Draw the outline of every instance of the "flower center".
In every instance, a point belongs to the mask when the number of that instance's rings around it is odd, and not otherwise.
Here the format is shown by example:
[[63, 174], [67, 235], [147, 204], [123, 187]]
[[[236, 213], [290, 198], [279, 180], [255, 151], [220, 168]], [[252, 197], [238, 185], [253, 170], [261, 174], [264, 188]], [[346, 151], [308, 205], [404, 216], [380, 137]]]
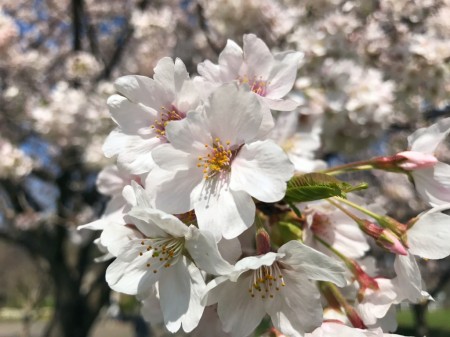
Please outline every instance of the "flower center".
[[234, 152], [230, 148], [230, 141], [227, 141], [224, 146], [219, 138], [215, 138], [212, 147], [205, 143], [205, 148], [209, 149], [209, 153], [205, 156], [198, 156], [198, 162], [197, 167], [201, 168], [203, 167], [204, 178], [208, 179], [212, 177], [221, 172], [229, 172], [231, 168], [231, 160]]
[[273, 265], [269, 266], [262, 266], [253, 272], [253, 277], [250, 285], [248, 290], [251, 297], [254, 298], [258, 292], [262, 299], [273, 298], [275, 293], [279, 291], [285, 284], [280, 267], [276, 261]]
[[161, 110], [159, 118], [158, 117], [150, 127], [156, 132], [156, 137], [164, 141], [167, 141], [165, 128], [172, 121], [181, 120], [185, 118], [186, 114], [182, 112], [177, 110], [173, 105], [168, 109], [165, 107], [161, 107]]
[[268, 86], [270, 82], [268, 81], [262, 80], [262, 77], [258, 78], [258, 80], [255, 76], [252, 80], [247, 75], [243, 75], [245, 76], [239, 78], [238, 80], [240, 84], [248, 84], [250, 88], [250, 90], [259, 95], [264, 97], [267, 93], [267, 86]]
[[141, 245], [145, 248], [143, 251], [139, 252], [139, 256], [146, 256], [147, 258], [146, 267], [152, 267], [154, 273], [157, 273], [160, 268], [169, 268], [177, 262], [178, 258], [181, 254], [184, 247], [184, 238], [175, 238], [172, 237], [168, 238], [146, 238], [141, 241]]

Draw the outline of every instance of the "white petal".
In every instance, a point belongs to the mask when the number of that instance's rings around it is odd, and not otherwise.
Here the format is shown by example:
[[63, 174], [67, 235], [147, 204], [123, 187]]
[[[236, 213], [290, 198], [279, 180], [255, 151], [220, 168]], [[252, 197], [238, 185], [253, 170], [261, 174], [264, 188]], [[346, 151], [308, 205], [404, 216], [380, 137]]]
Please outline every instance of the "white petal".
[[167, 88], [174, 93], [179, 92], [182, 86], [184, 81], [189, 79], [189, 75], [183, 62], [178, 58], [174, 61], [169, 57], [164, 57], [159, 61], [154, 69], [154, 79], [162, 84], [166, 88]]
[[432, 154], [436, 149], [439, 144], [445, 139], [450, 132], [450, 118], [446, 118], [426, 128], [422, 128], [417, 130], [412, 134], [408, 138], [408, 142], [411, 151], [414, 151]]
[[197, 326], [203, 312], [204, 307], [200, 303], [200, 297], [205, 289], [205, 284], [199, 270], [191, 264], [188, 267], [186, 258], [183, 257], [183, 260], [166, 270], [161, 276], [159, 283], [159, 287], [160, 301], [166, 327], [169, 331], [173, 333], [179, 330], [182, 324], [184, 332], [190, 332]]
[[269, 76], [269, 82], [268, 92], [266, 97], [277, 99], [283, 97], [289, 93], [293, 86], [297, 75], [297, 71], [299, 64], [300, 60], [302, 57], [302, 53], [298, 52], [288, 52], [276, 55], [277, 62], [275, 66], [273, 67]]
[[281, 148], [270, 140], [260, 141], [245, 145], [241, 148], [237, 156], [232, 163], [232, 168], [230, 184], [230, 188], [237, 191], [242, 190], [248, 193], [260, 201], [269, 202], [276, 202], [284, 197], [286, 190], [286, 183], [293, 175], [294, 169], [287, 156]]
[[208, 129], [206, 117], [203, 112], [193, 111], [189, 113], [185, 119], [169, 123], [166, 128], [166, 135], [171, 144], [174, 148], [194, 155], [202, 153], [205, 149], [205, 144], [211, 145], [211, 135]]
[[121, 172], [116, 165], [109, 165], [101, 170], [97, 178], [96, 185], [99, 192], [105, 195], [109, 195], [111, 196], [116, 195], [120, 195], [124, 186], [127, 184], [127, 180], [132, 177], [125, 173], [126, 172]]
[[[165, 170], [170, 171], [186, 170], [192, 167], [195, 167], [197, 163], [197, 158], [187, 152], [181, 151], [173, 147], [172, 144], [164, 144], [159, 146], [152, 152], [152, 156], [156, 164], [161, 168]], [[201, 169], [197, 170], [201, 173]]]
[[[175, 216], [166, 213], [157, 209], [147, 208], [143, 208], [136, 206], [128, 213], [128, 217], [130, 217], [144, 221], [135, 223], [139, 230], [145, 234], [149, 237], [154, 237], [155, 228], [150, 230], [150, 227], [156, 226], [162, 231], [168, 234], [173, 237], [177, 237], [180, 238], [185, 236], [189, 232], [187, 226], [177, 218]], [[145, 227], [142, 225], [147, 224]]]
[[228, 186], [227, 182], [219, 179], [212, 178], [204, 181], [194, 189], [191, 196], [200, 229], [210, 231], [218, 241], [223, 237], [227, 239], [235, 238], [252, 225], [255, 214], [255, 206], [253, 200], [247, 193], [239, 191], [232, 191]]
[[416, 189], [422, 199], [423, 200], [432, 206], [437, 206], [450, 203], [450, 165], [440, 162], [438, 162], [434, 167], [412, 171], [411, 173], [413, 177]]
[[283, 245], [277, 252], [282, 253], [286, 254], [283, 260], [287, 264], [296, 270], [303, 271], [309, 279], [313, 280], [330, 281], [341, 287], [346, 285], [346, 280], [344, 275], [346, 271], [346, 269], [342, 263], [319, 252], [297, 241], [290, 241]]
[[269, 75], [270, 71], [274, 62], [274, 58], [272, 54], [267, 46], [262, 40], [258, 38], [253, 34], [244, 35], [243, 44], [244, 60], [249, 70], [248, 77], [261, 77], [265, 80]]
[[[173, 92], [168, 88], [166, 88], [159, 83], [148, 77], [135, 75], [130, 75], [121, 77], [115, 82], [115, 86], [118, 92], [126, 97], [132, 102], [137, 104], [141, 103], [146, 106], [154, 109], [158, 109], [162, 106], [164, 106], [173, 101]], [[125, 114], [122, 118], [126, 118]]]
[[257, 96], [241, 87], [233, 83], [221, 86], [212, 94], [209, 101], [209, 105], [205, 107], [206, 115], [209, 125], [209, 129], [214, 138], [219, 138], [223, 144], [228, 141], [233, 145], [240, 145], [255, 138], [260, 129], [263, 117], [263, 109]]
[[[131, 134], [150, 133], [151, 129], [150, 127], [153, 123], [157, 112], [153, 109], [140, 104], [133, 103], [123, 96], [117, 95], [113, 95], [108, 98], [107, 102], [112, 118], [119, 126], [124, 133]], [[146, 128], [148, 131], [144, 132]]]
[[151, 155], [152, 150], [161, 144], [160, 140], [156, 138], [142, 139], [137, 139], [133, 137], [132, 138], [128, 138], [124, 148], [118, 155], [117, 160], [117, 164], [121, 169], [125, 170], [130, 173], [136, 175], [140, 175], [149, 172], [155, 165], [153, 159]]
[[194, 169], [179, 171], [168, 171], [157, 168], [153, 169], [147, 178], [146, 183], [147, 188], [152, 192], [156, 208], [160, 209], [168, 213], [175, 214], [181, 214], [189, 211], [193, 209], [193, 204], [190, 196], [193, 190], [199, 183], [203, 177], [200, 170], [200, 176], [197, 177], [198, 171], [196, 167]]
[[275, 327], [285, 334], [291, 336], [302, 336], [304, 332], [309, 332], [321, 325], [323, 315], [319, 292], [315, 285], [307, 279], [304, 275], [288, 270], [283, 270], [283, 278], [286, 285], [278, 292], [274, 296], [274, 300], [273, 304], [270, 299], [266, 301], [265, 306], [270, 316]]
[[[114, 129], [107, 137], [103, 146], [102, 149], [106, 157], [110, 158], [116, 155], [122, 151], [125, 147], [125, 146], [128, 141], [130, 136], [125, 134], [118, 128]], [[141, 138], [135, 135], [133, 139], [139, 140]]]
[[263, 100], [266, 105], [271, 109], [277, 111], [292, 111], [297, 108], [300, 104], [294, 100], [290, 99], [273, 99], [269, 97], [263, 97]]
[[190, 234], [188, 238], [186, 238], [185, 246], [191, 256], [195, 262], [197, 266], [208, 273], [215, 275], [227, 275], [233, 270], [233, 266], [223, 259], [219, 252], [217, 244], [213, 235], [207, 231], [201, 231], [192, 226], [190, 228]]
[[259, 297], [252, 298], [248, 292], [248, 288], [251, 283], [251, 275], [241, 278], [236, 282], [227, 281], [222, 283], [215, 288], [212, 289], [213, 292], [217, 292], [221, 295], [218, 302], [218, 313], [219, 317], [222, 322], [224, 331], [229, 332], [234, 336], [239, 337], [248, 336], [258, 326], [265, 314], [264, 305]]
[[398, 294], [397, 302], [401, 302], [402, 300], [406, 299], [415, 304], [427, 299], [431, 299], [431, 296], [426, 291], [422, 290], [422, 281], [421, 274], [416, 261], [412, 254], [408, 254], [407, 256], [396, 255], [394, 266], [397, 276], [393, 281], [396, 286], [396, 290]]
[[408, 230], [407, 235], [410, 253], [424, 258], [433, 259], [441, 259], [447, 257], [450, 253], [450, 216], [440, 212], [438, 210], [450, 209], [450, 205], [446, 205], [430, 211], [420, 216], [417, 222]]

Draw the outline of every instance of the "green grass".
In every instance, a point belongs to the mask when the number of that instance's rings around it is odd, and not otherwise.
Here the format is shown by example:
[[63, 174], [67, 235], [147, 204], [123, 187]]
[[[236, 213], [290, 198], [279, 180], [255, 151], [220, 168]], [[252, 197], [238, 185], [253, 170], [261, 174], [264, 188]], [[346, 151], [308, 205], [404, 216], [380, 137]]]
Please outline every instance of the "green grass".
[[[450, 337], [450, 309], [440, 309], [427, 312], [426, 320], [430, 329], [429, 336], [434, 337]], [[403, 311], [399, 311], [397, 316], [399, 327], [397, 333], [402, 334], [408, 336], [414, 336], [414, 320], [413, 313], [409, 310], [405, 310]]]

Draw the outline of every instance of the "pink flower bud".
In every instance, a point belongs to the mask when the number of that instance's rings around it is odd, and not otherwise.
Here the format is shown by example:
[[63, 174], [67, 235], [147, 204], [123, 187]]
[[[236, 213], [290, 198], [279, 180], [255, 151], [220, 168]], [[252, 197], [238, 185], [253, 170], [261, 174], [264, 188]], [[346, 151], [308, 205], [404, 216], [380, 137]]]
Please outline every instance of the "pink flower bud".
[[406, 249], [399, 238], [390, 230], [388, 229], [384, 229], [382, 233], [378, 239], [376, 241], [377, 244], [381, 247], [386, 249], [391, 252], [396, 254], [405, 255], [405, 256], [408, 254]]
[[402, 159], [406, 159], [406, 161], [403, 161], [397, 165], [406, 170], [414, 170], [432, 167], [438, 162], [437, 158], [433, 155], [414, 151], [406, 151], [398, 153], [395, 157]]
[[271, 244], [270, 237], [266, 230], [261, 227], [257, 229], [256, 238], [256, 243], [257, 253], [258, 255], [262, 255], [267, 253], [271, 251]]

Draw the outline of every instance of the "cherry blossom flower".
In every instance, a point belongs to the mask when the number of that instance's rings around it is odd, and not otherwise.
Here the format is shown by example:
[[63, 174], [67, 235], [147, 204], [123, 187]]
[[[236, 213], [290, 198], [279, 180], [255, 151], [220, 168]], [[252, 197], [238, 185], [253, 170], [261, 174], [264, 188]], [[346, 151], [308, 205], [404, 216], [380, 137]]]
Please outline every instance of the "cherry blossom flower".
[[223, 330], [235, 337], [241, 337], [248, 336], [257, 326], [265, 315], [269, 315], [275, 328], [287, 336], [302, 336], [306, 332], [311, 331], [322, 323], [322, 309], [319, 291], [311, 281], [321, 280], [333, 282], [341, 286], [346, 284], [344, 267], [340, 262], [330, 258], [297, 241], [291, 241], [280, 247], [277, 253], [271, 252], [257, 256], [247, 257], [237, 262], [232, 272], [226, 275], [220, 276], [209, 283], [207, 287], [207, 300], [208, 304], [218, 303], [218, 314], [223, 326]]
[[243, 39], [243, 50], [233, 40], [228, 40], [226, 47], [219, 56], [218, 65], [214, 64], [208, 60], [199, 64], [197, 69], [202, 78], [208, 85], [217, 86], [224, 83], [228, 83], [236, 81], [242, 85], [247, 85], [270, 109], [284, 111], [291, 111], [297, 107], [298, 103], [285, 97], [293, 87], [296, 78], [297, 70], [302, 54], [298, 52], [288, 52], [272, 54], [264, 42], [253, 34], [246, 34]]
[[[231, 265], [221, 258], [213, 237], [207, 232], [202, 233], [193, 225], [188, 226], [174, 216], [150, 207], [149, 202], [144, 190], [136, 184], [132, 184], [137, 198], [136, 206], [131, 209], [124, 218], [129, 227], [133, 229], [133, 233], [127, 235], [127, 242], [122, 244], [115, 260], [108, 268], [106, 274], [106, 280], [113, 290], [127, 294], [138, 295], [142, 298], [147, 297], [154, 292], [153, 288], [156, 284], [165, 324], [167, 329], [172, 332], [177, 332], [182, 325], [184, 332], [190, 332], [197, 326], [203, 312], [204, 307], [200, 302], [206, 286], [201, 271], [197, 266], [210, 273], [224, 273], [231, 270]], [[186, 249], [189, 256], [184, 253]], [[193, 257], [196, 264], [192, 261]]]
[[199, 228], [211, 231], [218, 241], [222, 236], [228, 240], [239, 235], [253, 223], [255, 212], [255, 207], [252, 197], [264, 202], [275, 202], [284, 197], [287, 181], [293, 174], [293, 167], [283, 150], [270, 140], [259, 141], [255, 138], [260, 129], [262, 118], [261, 105], [257, 98], [235, 84], [229, 84], [221, 87], [213, 93], [203, 111], [191, 112], [184, 120], [167, 125], [167, 137], [170, 143], [160, 146], [151, 153], [160, 170], [153, 170], [148, 176], [146, 188], [154, 195], [155, 207], [173, 214], [183, 213], [194, 209], [197, 217]]
[[447, 136], [450, 132], [450, 118], [446, 118], [426, 128], [419, 129], [408, 137], [409, 150], [399, 153], [395, 156], [407, 160], [399, 166], [409, 171], [413, 179], [417, 191], [422, 200], [433, 206], [445, 204], [450, 202], [450, 165], [440, 162], [435, 158], [434, 153], [439, 145]]
[[158, 146], [167, 142], [165, 128], [173, 121], [177, 121], [185, 118], [188, 111], [195, 109], [199, 103], [199, 98], [194, 85], [190, 80], [184, 64], [180, 59], [173, 60], [169, 58], [162, 58], [154, 69], [155, 73], [153, 79], [142, 76], [132, 75], [121, 77], [115, 82], [115, 86], [120, 95], [113, 95], [108, 100], [111, 115], [118, 127], [110, 133], [103, 147], [104, 152], [107, 157], [117, 156], [117, 162], [119, 166], [123, 167], [133, 174], [141, 174], [150, 171], [154, 165], [151, 155], [151, 151]]

